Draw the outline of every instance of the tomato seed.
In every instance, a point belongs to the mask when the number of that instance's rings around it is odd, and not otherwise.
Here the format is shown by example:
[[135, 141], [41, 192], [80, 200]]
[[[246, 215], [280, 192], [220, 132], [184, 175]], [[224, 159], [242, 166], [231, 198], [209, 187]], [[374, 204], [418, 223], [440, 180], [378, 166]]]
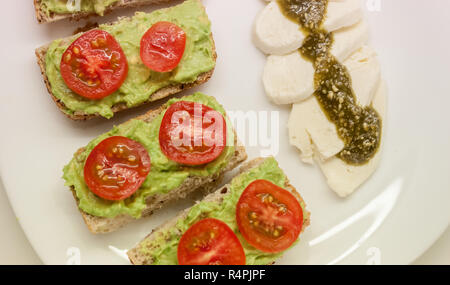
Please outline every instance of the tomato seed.
[[97, 48], [99, 47], [98, 41], [96, 40], [95, 40], [91, 41], [91, 43], [92, 47]]
[[106, 42], [106, 39], [104, 38], [98, 38], [97, 41], [99, 46], [101, 47], [105, 46]]
[[65, 60], [66, 63], [69, 63], [71, 59], [71, 53], [67, 53], [64, 60]]

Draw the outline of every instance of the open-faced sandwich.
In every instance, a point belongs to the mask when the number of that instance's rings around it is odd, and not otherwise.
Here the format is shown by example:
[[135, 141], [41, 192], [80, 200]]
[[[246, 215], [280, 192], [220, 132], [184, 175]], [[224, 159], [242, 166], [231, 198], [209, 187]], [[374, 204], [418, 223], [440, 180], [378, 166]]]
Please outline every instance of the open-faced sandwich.
[[216, 53], [209, 20], [202, 4], [199, 0], [188, 0], [181, 4], [170, 8], [158, 10], [148, 14], [139, 11], [133, 18], [122, 18], [116, 23], [101, 25], [95, 29], [68, 38], [56, 40], [50, 44], [35, 50], [49, 93], [61, 111], [73, 120], [84, 120], [99, 116], [111, 118], [116, 112], [160, 99], [206, 82], [212, 75], [216, 60]]
[[302, 198], [292, 186], [274, 158], [260, 158], [249, 162], [241, 168], [241, 173], [228, 184], [208, 196], [192, 207], [180, 213], [176, 217], [152, 232], [134, 248], [127, 252], [132, 263], [138, 265], [177, 265], [270, 265], [299, 240], [299, 236], [309, 224], [310, 215]]
[[64, 19], [69, 19], [76, 20], [95, 15], [103, 16], [104, 14], [119, 8], [135, 7], [166, 2], [171, 0], [34, 0], [36, 16], [39, 23], [44, 23], [53, 22]]
[[213, 191], [221, 181], [225, 172], [231, 170], [246, 159], [245, 149], [239, 145], [234, 129], [223, 108], [214, 98], [200, 93], [171, 100], [157, 110], [151, 111], [142, 116], [115, 127], [110, 131], [94, 139], [85, 147], [77, 151], [69, 164], [65, 166], [63, 177], [70, 188], [89, 230], [94, 233], [105, 233], [114, 231], [133, 220], [148, 216], [169, 202], [181, 198], [192, 192], [200, 190]]
[[375, 51], [367, 45], [368, 37], [368, 26], [362, 18], [362, 8], [359, 0], [274, 0], [269, 3], [257, 17], [254, 28], [254, 42], [268, 56], [263, 76], [263, 82], [266, 93], [270, 100], [277, 104], [293, 104], [289, 122], [289, 131], [290, 143], [300, 150], [302, 161], [309, 163], [317, 162], [326, 178], [328, 184], [341, 198], [350, 195], [371, 176], [379, 165], [386, 104], [387, 88], [381, 78], [381, 68]]

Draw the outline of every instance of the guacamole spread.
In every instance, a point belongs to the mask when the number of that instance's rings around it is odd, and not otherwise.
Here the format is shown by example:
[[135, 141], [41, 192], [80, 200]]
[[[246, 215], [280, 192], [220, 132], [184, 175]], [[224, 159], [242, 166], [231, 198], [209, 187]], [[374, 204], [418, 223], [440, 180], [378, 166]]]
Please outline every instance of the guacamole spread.
[[[214, 43], [210, 36], [211, 32], [210, 23], [201, 2], [197, 0], [188, 0], [181, 4], [167, 9], [158, 10], [148, 14], [140, 12], [130, 19], [123, 19], [113, 25], [100, 25], [100, 29], [107, 31], [119, 42], [127, 58], [129, 67], [128, 76], [120, 88], [112, 94], [100, 100], [90, 100], [77, 95], [68, 88], [62, 78], [60, 71], [60, 64], [62, 55], [71, 43], [65, 40], [57, 40], [51, 43], [45, 58], [47, 75], [53, 95], [64, 103], [67, 113], [81, 112], [85, 114], [98, 114], [107, 118], [113, 117], [112, 107], [117, 104], [124, 104], [128, 107], [133, 107], [152, 99], [151, 95], [160, 89], [171, 85], [191, 83], [195, 81], [199, 75], [212, 70], [215, 66], [214, 49]], [[160, 21], [167, 21], [177, 24], [186, 32], [187, 38], [185, 53], [179, 65], [172, 72], [160, 73], [152, 71], [143, 64], [140, 57], [140, 40], [144, 33], [155, 23]], [[81, 35], [77, 35], [72, 38], [73, 41]]]
[[[135, 119], [115, 127], [110, 131], [91, 141], [82, 152], [77, 152], [69, 164], [64, 167], [64, 178], [67, 186], [73, 187], [79, 202], [79, 206], [83, 211], [92, 215], [111, 218], [121, 214], [128, 214], [138, 219], [146, 207], [145, 200], [151, 195], [167, 193], [181, 185], [189, 176], [209, 176], [217, 173], [225, 167], [233, 156], [235, 150], [234, 143], [235, 139], [231, 122], [226, 118], [224, 109], [214, 98], [200, 93], [178, 99], [168, 100], [167, 107], [180, 100], [197, 102], [210, 107], [221, 113], [227, 120], [227, 145], [219, 157], [212, 162], [200, 167], [189, 167], [180, 165], [170, 160], [162, 153], [159, 143], [159, 130], [165, 111], [161, 112], [155, 119], [148, 123], [139, 119]], [[83, 175], [84, 165], [87, 158], [96, 145], [106, 138], [113, 136], [124, 136], [141, 143], [146, 149], [151, 159], [151, 169], [146, 179], [139, 189], [130, 197], [121, 201], [110, 201], [102, 199], [91, 192], [85, 183]]]
[[41, 0], [40, 3], [43, 11], [49, 16], [52, 14], [65, 14], [77, 12], [82, 12], [95, 13], [99, 15], [103, 16], [106, 8], [120, 1], [118, 0]]
[[[282, 255], [282, 253], [266, 253], [258, 250], [246, 242], [238, 229], [235, 216], [237, 203], [242, 193], [249, 184], [254, 181], [260, 179], [265, 179], [281, 187], [285, 187], [287, 179], [274, 158], [268, 158], [259, 166], [234, 178], [228, 188], [228, 192], [225, 196], [222, 203], [214, 201], [209, 202], [205, 201], [199, 203], [192, 207], [188, 213], [186, 218], [178, 221], [174, 227], [167, 231], [157, 233], [158, 236], [152, 240], [145, 240], [140, 244], [139, 249], [141, 253], [153, 260], [153, 264], [158, 265], [163, 265], [177, 264], [177, 249], [179, 241], [183, 233], [191, 226], [199, 220], [209, 217], [219, 219], [227, 224], [237, 235], [245, 251], [247, 265], [266, 265], [270, 264]], [[301, 203], [302, 210], [305, 210], [305, 204]], [[309, 218], [304, 214], [304, 220]]]

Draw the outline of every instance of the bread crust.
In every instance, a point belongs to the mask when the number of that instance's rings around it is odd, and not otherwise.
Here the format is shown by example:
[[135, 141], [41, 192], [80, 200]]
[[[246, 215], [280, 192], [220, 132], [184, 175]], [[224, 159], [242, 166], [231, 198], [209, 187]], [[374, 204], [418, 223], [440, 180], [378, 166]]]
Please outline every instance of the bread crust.
[[[69, 19], [75, 21], [85, 18], [98, 15], [94, 12], [79, 12], [60, 14], [56, 14], [54, 13], [48, 16], [42, 9], [41, 0], [34, 0], [35, 12], [36, 17], [39, 23], [48, 23], [57, 21], [65, 19]], [[105, 15], [117, 9], [124, 8], [128, 8], [137, 7], [154, 4], [158, 4], [168, 2], [172, 0], [120, 0], [119, 1], [106, 8], [104, 13]]]
[[[235, 132], [235, 152], [229, 163], [218, 173], [214, 175], [206, 177], [200, 176], [190, 176], [177, 188], [172, 190], [165, 194], [157, 194], [149, 196], [146, 201], [147, 206], [142, 214], [142, 218], [150, 216], [155, 211], [165, 206], [166, 204], [176, 200], [181, 199], [194, 192], [200, 191], [207, 194], [216, 189], [221, 183], [226, 172], [230, 171], [248, 158], [244, 146], [238, 140]], [[89, 214], [78, 208], [90, 232], [97, 234], [109, 233], [119, 229], [131, 222], [137, 220], [130, 215], [120, 215], [113, 218], [98, 217]], [[156, 109], [150, 111], [143, 115], [134, 119], [142, 120], [146, 122], [150, 122], [156, 118], [161, 112], [167, 108], [167, 103]], [[78, 207], [79, 201], [76, 195], [75, 189], [71, 187], [72, 194], [75, 199]], [[85, 148], [80, 148], [75, 155], [85, 152]]]
[[[172, 228], [176, 225], [177, 221], [186, 217], [190, 210], [189, 208], [179, 213], [176, 217], [175, 217], [164, 224], [155, 229], [133, 248], [128, 251], [127, 254], [132, 264], [137, 265], [150, 265], [154, 262], [151, 257], [144, 254], [140, 249], [143, 241], [151, 241], [158, 237], [158, 233]], [[223, 201], [223, 197], [228, 193], [228, 189], [229, 183], [205, 197], [202, 201], [209, 201], [221, 203]], [[257, 167], [265, 161], [265, 158], [258, 158], [248, 162], [241, 166], [239, 173], [236, 176], [246, 172], [253, 168]], [[290, 184], [288, 179], [286, 179], [285, 186], [284, 188], [292, 193], [297, 198], [300, 203], [306, 204], [302, 197], [296, 190], [294, 186]], [[302, 233], [310, 224], [310, 217], [311, 215], [309, 211], [305, 209], [303, 213], [304, 217], [304, 221], [302, 229]], [[274, 264], [272, 263], [267, 265]]]
[[[171, 85], [160, 89], [152, 94], [149, 99], [137, 105], [130, 108], [124, 103], [119, 103], [111, 107], [114, 114], [121, 111], [135, 108], [143, 105], [152, 102], [174, 95], [182, 91], [204, 84], [212, 77], [215, 68], [213, 67], [210, 71], [200, 74], [194, 82]], [[101, 117], [98, 113], [94, 114], [87, 114], [81, 111], [76, 111], [72, 114], [68, 113], [68, 109], [61, 100], [54, 96], [46, 71], [46, 54], [50, 45], [48, 44], [36, 49], [35, 52], [37, 58], [37, 62], [40, 68], [47, 89], [52, 99], [63, 114], [74, 121], [86, 121], [97, 117]], [[217, 61], [217, 56], [214, 39], [211, 33], [210, 36], [213, 46], [213, 60]], [[115, 22], [109, 23], [109, 25], [114, 25], [119, 21], [125, 19], [131, 19], [127, 17], [124, 17]], [[69, 37], [64, 40], [68, 41], [73, 37]]]

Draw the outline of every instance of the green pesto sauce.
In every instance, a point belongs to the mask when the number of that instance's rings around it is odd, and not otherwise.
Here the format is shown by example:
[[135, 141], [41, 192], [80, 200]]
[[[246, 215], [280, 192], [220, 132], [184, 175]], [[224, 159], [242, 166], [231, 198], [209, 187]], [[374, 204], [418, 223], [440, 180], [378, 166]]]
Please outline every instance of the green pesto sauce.
[[64, 14], [78, 12], [88, 12], [95, 13], [99, 15], [103, 15], [106, 9], [119, 1], [120, 0], [41, 0], [40, 2], [43, 11], [49, 16], [52, 14]]
[[375, 154], [380, 146], [382, 123], [380, 116], [372, 106], [363, 107], [358, 104], [352, 86], [351, 78], [345, 66], [339, 62], [331, 53], [331, 49], [333, 42], [333, 35], [322, 28], [329, 0], [276, 0], [287, 17], [300, 25], [308, 35], [299, 51], [307, 59], [314, 63], [315, 71], [315, 96], [328, 119], [336, 125], [338, 135], [343, 140], [345, 147], [337, 156], [348, 164], [359, 165], [367, 163]]
[[[105, 98], [98, 100], [89, 100], [78, 95], [69, 89], [62, 78], [60, 71], [60, 63], [63, 54], [71, 42], [60, 40], [52, 42], [47, 52], [45, 61], [46, 65], [46, 74], [49, 80], [53, 95], [66, 106], [65, 112], [72, 114], [79, 112], [86, 114], [98, 114], [106, 118], [111, 118], [114, 114], [112, 110], [113, 106], [123, 104], [130, 108], [152, 100], [152, 94], [161, 89], [171, 85], [192, 83], [197, 80], [198, 76], [213, 69], [215, 65], [214, 52], [214, 44], [211, 38], [211, 25], [204, 8], [199, 0], [187, 0], [181, 4], [170, 8], [158, 10], [151, 13], [138, 12], [134, 17], [121, 20], [117, 23], [112, 25], [100, 25], [100, 29], [107, 31], [119, 42], [127, 58], [129, 70], [127, 78], [118, 90]], [[161, 21], [167, 21], [177, 24], [186, 32], [187, 40], [184, 55], [179, 65], [171, 72], [161, 73], [152, 71], [144, 65], [140, 57], [140, 41], [144, 33], [155, 23]], [[77, 34], [71, 40], [73, 41], [81, 35]]]
[[[76, 195], [79, 200], [79, 207], [85, 212], [95, 216], [111, 218], [121, 214], [126, 214], [138, 219], [146, 207], [145, 200], [151, 195], [168, 193], [179, 186], [190, 176], [208, 176], [216, 174], [225, 167], [233, 156], [235, 148], [234, 144], [235, 138], [231, 123], [226, 117], [224, 108], [212, 97], [199, 93], [179, 99], [172, 99], [167, 102], [167, 108], [174, 103], [181, 100], [197, 102], [208, 106], [220, 112], [226, 119], [227, 125], [227, 145], [221, 155], [211, 163], [198, 167], [187, 167], [170, 160], [162, 153], [159, 143], [159, 130], [165, 111], [160, 114], [150, 122], [135, 119], [115, 127], [110, 131], [92, 140], [81, 153], [76, 153], [71, 161], [64, 168], [64, 178], [67, 186], [74, 188]], [[85, 182], [83, 173], [85, 161], [95, 146], [102, 141], [110, 136], [125, 136], [142, 144], [148, 152], [151, 159], [151, 169], [146, 179], [137, 192], [127, 199], [120, 201], [110, 201], [100, 198], [90, 191]]]
[[[175, 226], [165, 231], [154, 233], [158, 236], [152, 240], [144, 240], [139, 246], [140, 252], [153, 262], [151, 265], [172, 265], [177, 264], [177, 249], [179, 241], [184, 232], [195, 223], [202, 219], [210, 217], [218, 219], [224, 222], [235, 232], [241, 243], [245, 251], [247, 265], [266, 265], [272, 263], [283, 254], [281, 253], [265, 253], [256, 249], [247, 242], [240, 233], [237, 224], [235, 216], [237, 202], [245, 188], [252, 182], [259, 179], [264, 179], [284, 188], [287, 179], [283, 172], [279, 167], [277, 161], [273, 158], [268, 158], [259, 166], [234, 178], [228, 188], [228, 192], [224, 196], [222, 202], [214, 201], [203, 201], [197, 204], [190, 209], [186, 217], [177, 221]], [[302, 210], [305, 210], [305, 205], [301, 203]], [[310, 218], [305, 215], [304, 219]]]

